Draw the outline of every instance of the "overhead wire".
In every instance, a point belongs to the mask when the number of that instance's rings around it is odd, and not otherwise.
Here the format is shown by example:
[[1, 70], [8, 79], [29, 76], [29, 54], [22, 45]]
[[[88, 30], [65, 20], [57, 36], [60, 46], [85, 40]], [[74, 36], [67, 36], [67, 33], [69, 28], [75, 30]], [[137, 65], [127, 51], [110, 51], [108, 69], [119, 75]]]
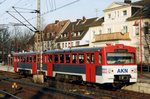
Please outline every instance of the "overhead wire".
[[10, 11], [6, 11], [7, 13], [17, 20], [23, 25], [29, 29], [33, 32], [35, 31], [29, 27], [18, 19], [13, 15], [10, 13], [8, 12]]
[[[24, 10], [36, 10], [34, 9], [30, 9], [18, 7], [15, 8], [17, 8], [21, 10], [23, 10], [18, 12], [23, 13], [36, 13], [36, 11], [32, 11], [28, 12], [28, 11], [22, 11]], [[14, 5], [15, 6], [19, 4], [19, 3], [24, 4], [27, 6], [28, 4], [26, 3], [30, 0], [26, 1], [28, 0], [21, 0], [17, 1]], [[11, 9], [10, 7], [8, 10], [10, 13], [17, 13], [14, 11], [10, 11]], [[6, 14], [7, 11], [4, 13]], [[29, 7], [28, 6], [28, 8], [29, 8]]]
[[49, 0], [49, 3], [52, 10], [53, 8], [53, 0]]
[[34, 27], [24, 16], [19, 13], [21, 12], [17, 12], [19, 11], [14, 8], [16, 7], [12, 7], [24, 20], [29, 24], [37, 31], [37, 28]]
[[[14, 5], [14, 6], [18, 4], [18, 3], [22, 1], [23, 0], [18, 0]], [[0, 15], [2, 17], [8, 13], [5, 12]], [[11, 8], [11, 7], [7, 10], [5, 11], [9, 11]]]
[[49, 10], [48, 1], [46, 0], [46, 4], [47, 12]]
[[[47, 5], [46, 8], [47, 6], [47, 11], [41, 14], [41, 16], [43, 16], [49, 13], [60, 9], [73, 4], [81, 0], [75, 0], [69, 3], [63, 5], [59, 7], [56, 7], [56, 1], [54, 0], [47, 0], [49, 1], [46, 0], [47, 4], [49, 4], [50, 6]], [[18, 7], [14, 7], [17, 9], [26, 10], [33, 10], [33, 12], [29, 12], [30, 13], [39, 13], [35, 11], [37, 10], [31, 9]], [[36, 18], [36, 16], [28, 19], [24, 19], [27, 20], [22, 22], [18, 21], [21, 23], [23, 23], [23, 25], [27, 27], [24, 23], [25, 22], [32, 20]], [[15, 3], [14, 6], [18, 4], [20, 2], [24, 0], [17, 0], [19, 1]], [[27, 13], [27, 12], [21, 11], [18, 12], [23, 13]], [[9, 11], [6, 13], [10, 12], [14, 12], [12, 11]], [[14, 17], [16, 17], [12, 15], [12, 14], [10, 15]], [[32, 31], [34, 30], [29, 29]], [[27, 3], [24, 4], [27, 5]], [[35, 27], [34, 29], [36, 30]], [[50, 9], [48, 8], [50, 7]], [[33, 25], [32, 27], [34, 27]], [[9, 8], [9, 10], [10, 10], [10, 9]], [[9, 14], [10, 14], [11, 13], [9, 13]], [[17, 19], [17, 20], [18, 20], [19, 19]], [[15, 18], [15, 19], [16, 19], [16, 18]]]
[[54, 9], [56, 9], [56, 1], [54, 0]]
[[[73, 1], [67, 4], [65, 4], [62, 6], [58, 7], [54, 9], [52, 9], [48, 11], [41, 14], [41, 16], [43, 16], [47, 14], [55, 11], [61, 9], [65, 7], [73, 4], [81, 0], [76, 0], [74, 1]], [[26, 20], [29, 20], [27, 21], [35, 19], [37, 17], [33, 17]], [[50, 1], [51, 0], [49, 0], [49, 1]]]
[[6, 0], [4, 0], [0, 2], [0, 4], [4, 3]]
[[35, 10], [35, 9], [23, 8], [14, 6], [16, 7], [14, 8], [25, 10]]

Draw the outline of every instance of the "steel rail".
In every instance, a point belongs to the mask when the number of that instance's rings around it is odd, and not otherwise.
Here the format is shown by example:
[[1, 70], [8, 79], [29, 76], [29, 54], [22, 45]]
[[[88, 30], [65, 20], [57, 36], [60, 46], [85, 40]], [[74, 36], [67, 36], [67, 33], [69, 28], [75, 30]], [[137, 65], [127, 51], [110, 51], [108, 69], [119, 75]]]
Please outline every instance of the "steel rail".
[[17, 99], [21, 99], [21, 98], [14, 95], [5, 91], [1, 90], [0, 89], [0, 93], [3, 93], [11, 96], [12, 97], [16, 98]]
[[76, 93], [70, 92], [65, 91], [65, 90], [52, 87], [45, 87], [42, 85], [36, 84], [25, 82], [18, 80], [13, 79], [6, 77], [2, 76], [4, 77], [0, 76], [1, 80], [14, 82], [28, 86], [30, 86], [42, 89], [42, 90], [39, 91], [45, 94], [48, 94], [48, 91], [54, 91], [52, 92], [56, 91], [54, 92], [58, 93], [71, 96], [74, 97], [84, 99], [93, 99], [93, 97], [88, 96]]

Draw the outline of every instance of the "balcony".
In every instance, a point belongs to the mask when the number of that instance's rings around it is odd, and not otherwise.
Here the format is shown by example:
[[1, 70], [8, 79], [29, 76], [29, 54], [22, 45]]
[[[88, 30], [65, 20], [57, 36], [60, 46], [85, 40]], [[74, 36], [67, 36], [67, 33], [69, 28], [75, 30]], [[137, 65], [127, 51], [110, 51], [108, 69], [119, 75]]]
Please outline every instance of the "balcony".
[[112, 33], [102, 34], [96, 35], [94, 39], [93, 38], [93, 42], [97, 42], [108, 41], [112, 41], [125, 40], [130, 40], [129, 33], [125, 33], [123, 34], [120, 32], [115, 32], [117, 33]]

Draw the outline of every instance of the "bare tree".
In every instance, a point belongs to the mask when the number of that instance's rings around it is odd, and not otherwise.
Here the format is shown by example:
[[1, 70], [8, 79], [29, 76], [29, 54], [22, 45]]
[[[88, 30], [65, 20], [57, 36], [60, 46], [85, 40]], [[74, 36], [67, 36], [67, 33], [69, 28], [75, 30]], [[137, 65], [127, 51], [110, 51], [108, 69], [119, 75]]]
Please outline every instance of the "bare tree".
[[0, 30], [0, 45], [1, 59], [0, 57], [1, 61], [2, 62], [6, 61], [8, 53], [9, 53], [10, 49], [10, 33], [8, 31], [8, 27], [2, 27]]
[[14, 34], [12, 38], [12, 50], [16, 52], [19, 52], [24, 50], [25, 51], [28, 49], [27, 44], [29, 40], [33, 35], [34, 34], [30, 31], [25, 29], [25, 30], [21, 28], [17, 27], [14, 27], [13, 31], [14, 29], [13, 33], [14, 31]]
[[145, 54], [145, 58], [148, 64], [149, 64], [150, 56], [150, 26], [148, 22], [146, 22], [144, 27], [144, 31], [145, 45], [145, 49], [146, 53]]

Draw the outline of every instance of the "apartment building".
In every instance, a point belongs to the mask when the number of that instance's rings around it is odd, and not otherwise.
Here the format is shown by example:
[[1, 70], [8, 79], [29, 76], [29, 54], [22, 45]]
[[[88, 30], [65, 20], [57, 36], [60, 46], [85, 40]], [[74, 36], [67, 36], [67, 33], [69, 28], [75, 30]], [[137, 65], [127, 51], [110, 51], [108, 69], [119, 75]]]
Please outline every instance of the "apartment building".
[[[141, 57], [139, 48], [142, 47], [142, 52], [143, 53], [148, 53], [148, 47], [146, 51], [144, 47], [140, 45], [140, 32], [143, 32], [144, 25], [145, 23], [149, 23], [150, 19], [150, 13], [149, 15], [150, 8], [147, 8], [148, 6], [147, 7], [140, 4], [143, 4], [144, 0], [139, 3], [138, 2], [134, 3], [133, 4], [130, 0], [126, 0], [123, 2], [114, 2], [108, 6], [108, 7], [103, 10], [104, 12], [104, 22], [96, 26], [94, 26], [94, 25], [89, 28], [89, 31], [91, 31], [91, 38], [90, 47], [102, 46], [106, 46], [108, 44], [112, 44], [121, 43], [126, 45], [135, 46], [137, 49], [137, 53], [138, 61], [139, 61]], [[144, 62], [146, 62], [150, 61], [150, 56], [147, 56], [143, 54], [142, 53], [142, 58]], [[146, 9], [148, 10], [144, 12], [144, 9]], [[143, 41], [142, 41], [144, 46], [144, 40]], [[150, 55], [150, 52], [149, 54], [146, 54], [149, 55]], [[143, 17], [142, 18], [142, 19], [139, 18]], [[143, 33], [142, 37], [144, 35]], [[140, 24], [141, 21], [141, 26]], [[95, 32], [96, 30], [96, 34]]]
[[59, 22], [58, 20], [54, 23], [47, 25], [43, 32], [43, 40], [42, 46], [43, 44], [43, 50], [52, 49], [64, 49], [82, 47], [92, 47], [105, 46], [108, 44], [115, 44], [119, 43], [136, 47], [137, 49], [137, 57], [139, 58], [139, 62], [141, 57], [139, 48], [142, 47], [142, 58], [144, 62], [149, 62], [150, 60], [150, 49], [149, 42], [144, 42], [147, 40], [142, 39], [143, 45], [143, 46], [140, 45], [140, 41], [141, 37], [145, 38], [144, 33], [140, 37], [140, 33], [144, 31], [145, 30], [143, 30], [146, 23], [149, 27], [150, 19], [150, 10], [149, 6], [145, 6], [146, 4], [150, 4], [150, 3], [144, 1], [147, 1], [145, 0], [141, 1], [132, 3], [131, 0], [124, 0], [124, 2], [114, 2], [107, 7], [103, 10], [104, 14], [104, 16], [99, 18], [91, 18], [87, 19], [84, 17], [73, 22], [68, 21], [70, 20]]
[[90, 37], [90, 32], [88, 32], [90, 24], [94, 22], [97, 18], [92, 18], [86, 19], [84, 16], [82, 19], [78, 19], [74, 22], [71, 22], [69, 25], [64, 31], [58, 38], [56, 41], [57, 47], [59, 49], [65, 49], [77, 47], [89, 47]]

